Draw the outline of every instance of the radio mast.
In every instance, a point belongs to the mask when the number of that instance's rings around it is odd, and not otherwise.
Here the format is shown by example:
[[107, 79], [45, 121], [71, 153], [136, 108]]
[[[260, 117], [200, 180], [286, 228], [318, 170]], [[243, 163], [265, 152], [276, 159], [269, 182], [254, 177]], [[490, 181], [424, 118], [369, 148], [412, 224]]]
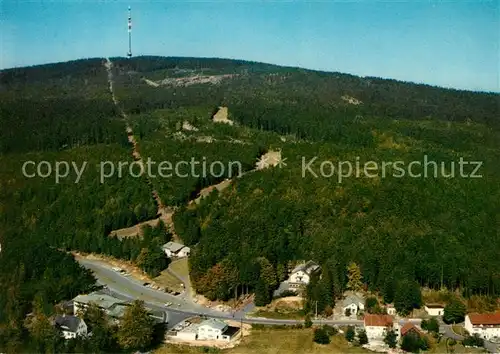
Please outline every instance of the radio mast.
[[127, 55], [129, 59], [130, 58], [132, 57], [131, 44], [131, 37], [132, 27], [131, 12], [131, 8], [129, 5], [128, 10], [128, 35], [129, 47]]

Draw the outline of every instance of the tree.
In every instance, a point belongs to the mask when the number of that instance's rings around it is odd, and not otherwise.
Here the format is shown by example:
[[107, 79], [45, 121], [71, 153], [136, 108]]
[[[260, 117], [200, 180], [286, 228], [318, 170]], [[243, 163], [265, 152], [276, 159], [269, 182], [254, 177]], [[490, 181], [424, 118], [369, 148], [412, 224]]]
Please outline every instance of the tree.
[[419, 284], [413, 281], [403, 280], [398, 283], [397, 289], [394, 300], [394, 305], [398, 313], [403, 316], [408, 316], [413, 309], [421, 307], [421, 295], [420, 288]]
[[385, 279], [383, 288], [382, 290], [384, 302], [387, 304], [391, 303], [394, 301], [395, 291], [395, 283], [391, 275]]
[[395, 331], [391, 329], [392, 330], [388, 330], [384, 338], [384, 343], [388, 345], [391, 348], [396, 348], [397, 342], [397, 335]]
[[480, 337], [476, 332], [473, 336], [466, 336], [462, 342], [462, 343], [465, 346], [476, 347], [483, 347], [484, 345], [484, 339]]
[[403, 337], [401, 345], [401, 349], [405, 351], [415, 353], [426, 347], [426, 342], [420, 336], [420, 335], [413, 331], [410, 331], [409, 333], [404, 336]]
[[144, 302], [139, 300], [135, 300], [130, 307], [126, 309], [117, 334], [119, 344], [126, 350], [142, 350], [151, 344], [153, 331], [154, 320], [149, 315], [144, 306]]
[[350, 308], [347, 308], [345, 311], [345, 316], [349, 317], [351, 316], [351, 312], [352, 312]]
[[365, 301], [365, 308], [367, 312], [371, 314], [376, 313], [376, 308], [378, 305], [378, 301], [376, 297], [370, 296], [371, 297], [367, 297]]
[[361, 281], [362, 277], [360, 268], [356, 263], [352, 262], [347, 266], [348, 276], [347, 290], [357, 291], [361, 290], [363, 285]]
[[55, 347], [58, 339], [60, 338], [60, 334], [54, 327], [51, 323], [46, 315], [42, 312], [40, 308], [35, 308], [33, 314], [25, 319], [25, 325], [39, 352], [51, 352], [55, 351]]
[[353, 326], [348, 326], [346, 331], [345, 333], [345, 337], [347, 341], [352, 342], [355, 338], [355, 336], [356, 334]]
[[270, 292], [267, 284], [263, 279], [259, 279], [257, 286], [255, 290], [255, 305], [258, 306], [264, 306], [268, 304], [271, 300]]
[[259, 256], [258, 261], [260, 265], [260, 275], [262, 279], [266, 282], [269, 289], [274, 289], [277, 285], [278, 284], [277, 280], [276, 271], [275, 271], [273, 266], [266, 257], [260, 257]]
[[465, 317], [466, 311], [466, 306], [462, 302], [457, 299], [454, 299], [449, 303], [445, 306], [443, 316], [443, 321], [448, 324], [453, 323], [458, 323], [463, 322]]
[[368, 338], [365, 330], [360, 330], [358, 334], [358, 341], [360, 345], [363, 345], [368, 344]]
[[429, 332], [434, 333], [439, 333], [439, 324], [436, 318], [434, 317], [430, 318], [432, 319], [426, 320], [422, 320], [421, 324], [421, 328]]
[[308, 328], [312, 327], [313, 324], [311, 318], [309, 314], [308, 313], [305, 317], [304, 326], [306, 328]]
[[324, 328], [320, 327], [321, 328], [316, 328], [314, 331], [314, 336], [313, 338], [314, 342], [318, 343], [319, 344], [329, 344], [330, 342], [330, 338], [328, 334]]
[[115, 340], [115, 329], [108, 321], [106, 313], [99, 307], [95, 304], [91, 303], [85, 310], [83, 313], [83, 318], [88, 327], [88, 331], [92, 333], [92, 335], [89, 340], [90, 347], [92, 351], [106, 351], [113, 352], [118, 350], [116, 341]]

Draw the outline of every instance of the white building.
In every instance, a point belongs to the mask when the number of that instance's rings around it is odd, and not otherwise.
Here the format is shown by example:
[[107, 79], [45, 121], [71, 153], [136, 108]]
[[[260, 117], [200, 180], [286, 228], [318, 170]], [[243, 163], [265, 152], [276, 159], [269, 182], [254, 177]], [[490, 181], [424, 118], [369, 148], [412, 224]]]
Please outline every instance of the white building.
[[78, 336], [82, 337], [87, 335], [87, 326], [83, 319], [80, 319], [79, 317], [67, 315], [60, 316], [55, 316], [55, 323], [56, 327], [60, 329], [65, 339], [75, 338]]
[[312, 274], [320, 269], [319, 265], [312, 261], [307, 261], [309, 262], [300, 264], [293, 269], [290, 275], [288, 282], [290, 287], [296, 287], [309, 284], [310, 279]]
[[364, 299], [361, 297], [355, 294], [350, 294], [342, 301], [342, 305], [343, 313], [345, 314], [347, 310], [350, 310], [350, 315], [354, 315], [358, 314], [359, 311], [363, 311], [365, 307], [364, 306]]
[[431, 316], [443, 316], [444, 312], [444, 308], [442, 305], [438, 304], [429, 304], [424, 306], [425, 311]]
[[228, 328], [227, 324], [221, 320], [215, 319], [209, 319], [204, 321], [199, 325], [198, 330], [198, 340], [225, 340], [229, 341], [232, 336], [224, 335], [224, 333]]
[[388, 315], [395, 316], [397, 312], [393, 304], [387, 304], [386, 306], [386, 310]]
[[364, 318], [364, 326], [366, 331], [367, 337], [371, 340], [383, 340], [388, 330], [393, 329], [393, 318], [388, 315], [384, 315], [366, 314]]
[[170, 241], [162, 246], [162, 249], [169, 258], [173, 257], [177, 257], [180, 258], [189, 256], [190, 252], [190, 248], [181, 244], [176, 242]]
[[468, 314], [465, 318], [465, 322], [464, 327], [471, 335], [478, 334], [481, 338], [489, 340], [493, 339], [495, 340], [500, 339], [500, 311], [495, 313], [486, 313], [482, 314], [474, 313]]

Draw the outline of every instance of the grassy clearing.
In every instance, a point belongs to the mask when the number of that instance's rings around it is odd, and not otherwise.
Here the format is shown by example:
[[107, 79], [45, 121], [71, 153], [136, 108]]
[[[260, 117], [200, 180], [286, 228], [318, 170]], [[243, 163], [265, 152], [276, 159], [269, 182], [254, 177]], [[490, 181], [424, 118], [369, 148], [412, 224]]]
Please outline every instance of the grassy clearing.
[[261, 317], [273, 319], [303, 319], [305, 318], [303, 312], [299, 310], [295, 311], [285, 312], [280, 312], [276, 310], [272, 311], [259, 310], [249, 314], [249, 315], [253, 317]]
[[326, 345], [320, 345], [313, 342], [313, 329], [254, 329], [249, 337], [245, 337], [240, 345], [233, 348], [221, 350], [204, 351], [204, 349], [192, 347], [176, 345], [166, 345], [156, 352], [158, 354], [168, 354], [166, 353], [179, 354], [212, 353], [235, 354], [286, 354], [290, 353], [299, 354], [316, 354], [349, 353], [371, 353], [365, 349], [350, 346], [342, 336], [333, 336], [330, 344]]
[[452, 328], [454, 332], [460, 335], [465, 336], [468, 334], [464, 327], [457, 325], [453, 325]]
[[170, 269], [182, 278], [187, 279], [189, 276], [188, 258], [183, 258], [173, 262], [169, 265], [169, 269]]
[[[483, 353], [488, 352], [484, 349], [478, 348], [465, 348], [461, 343], [457, 343], [453, 348], [454, 349], [454, 353]], [[449, 350], [447, 351], [446, 339], [442, 339], [440, 343], [436, 343], [428, 353], [447, 353], [451, 351]]]
[[162, 286], [170, 289], [174, 291], [178, 291], [180, 292], [183, 290], [182, 283], [180, 280], [173, 275], [167, 270], [163, 270], [159, 276], [153, 279], [155, 282]]

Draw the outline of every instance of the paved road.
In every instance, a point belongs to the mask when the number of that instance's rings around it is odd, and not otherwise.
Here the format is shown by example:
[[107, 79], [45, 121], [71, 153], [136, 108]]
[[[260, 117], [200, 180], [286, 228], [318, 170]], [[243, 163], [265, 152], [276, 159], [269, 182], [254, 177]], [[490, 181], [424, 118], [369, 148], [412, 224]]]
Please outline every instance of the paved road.
[[[126, 277], [119, 273], [112, 270], [105, 262], [94, 260], [79, 259], [80, 264], [89, 269], [92, 270], [99, 283], [107, 286], [108, 290], [116, 297], [128, 300], [140, 299], [144, 301], [147, 307], [155, 311], [165, 311], [168, 315], [169, 326], [173, 325], [188, 317], [198, 315], [204, 315], [208, 317], [226, 319], [232, 319], [246, 323], [277, 325], [289, 325], [302, 324], [304, 320], [285, 320], [262, 318], [249, 318], [245, 317], [245, 311], [237, 311], [234, 314], [210, 309], [164, 292], [144, 287], [141, 281], [135, 279], [130, 276]], [[362, 325], [364, 321], [358, 320], [313, 320], [313, 323], [325, 324], [348, 325]], [[163, 306], [167, 302], [172, 302], [173, 306], [168, 307]]]

